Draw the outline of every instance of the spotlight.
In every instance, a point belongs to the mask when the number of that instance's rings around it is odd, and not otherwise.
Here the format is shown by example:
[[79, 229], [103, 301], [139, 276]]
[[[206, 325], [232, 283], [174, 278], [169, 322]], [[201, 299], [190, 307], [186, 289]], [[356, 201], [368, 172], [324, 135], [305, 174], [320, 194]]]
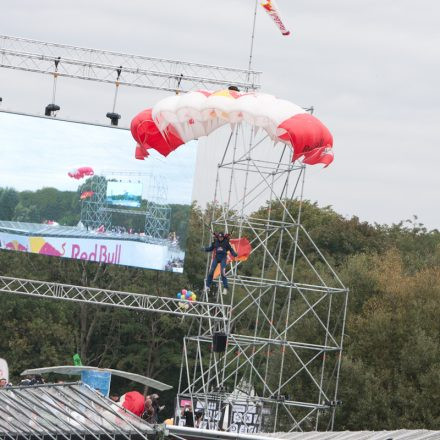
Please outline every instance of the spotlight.
[[231, 85], [231, 86], [228, 87], [228, 90], [230, 90], [238, 92], [240, 91], [238, 87], [236, 86]]
[[54, 116], [54, 114], [55, 112], [60, 110], [60, 106], [59, 106], [55, 104], [48, 104], [45, 108], [45, 116]]
[[121, 115], [117, 113], [113, 112], [108, 112], [106, 115], [106, 117], [110, 119], [112, 127], [113, 126], [118, 126], [118, 121], [121, 117]]

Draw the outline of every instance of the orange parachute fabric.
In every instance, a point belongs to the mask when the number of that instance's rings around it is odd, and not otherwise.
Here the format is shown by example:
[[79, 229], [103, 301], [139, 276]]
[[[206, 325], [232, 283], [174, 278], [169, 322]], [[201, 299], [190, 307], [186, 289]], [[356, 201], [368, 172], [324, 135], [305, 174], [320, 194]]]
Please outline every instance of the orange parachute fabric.
[[[246, 261], [249, 257], [252, 251], [252, 247], [248, 239], [244, 237], [237, 239], [230, 239], [229, 242], [231, 246], [237, 254], [237, 258], [228, 253], [227, 260], [227, 264], [229, 264], [233, 261]], [[220, 265], [217, 265], [216, 269], [214, 273], [214, 280], [220, 276]]]

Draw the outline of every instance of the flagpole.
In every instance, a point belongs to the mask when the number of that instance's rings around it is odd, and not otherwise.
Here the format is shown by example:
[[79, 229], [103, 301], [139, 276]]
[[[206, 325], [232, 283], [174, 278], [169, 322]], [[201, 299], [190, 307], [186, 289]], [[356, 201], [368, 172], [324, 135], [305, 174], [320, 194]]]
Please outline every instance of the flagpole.
[[248, 76], [247, 80], [249, 81], [251, 67], [252, 65], [253, 51], [255, 32], [256, 20], [258, 4], [258, 0], [255, 0], [255, 4], [253, 22], [252, 31], [251, 42], [249, 59], [248, 68]]

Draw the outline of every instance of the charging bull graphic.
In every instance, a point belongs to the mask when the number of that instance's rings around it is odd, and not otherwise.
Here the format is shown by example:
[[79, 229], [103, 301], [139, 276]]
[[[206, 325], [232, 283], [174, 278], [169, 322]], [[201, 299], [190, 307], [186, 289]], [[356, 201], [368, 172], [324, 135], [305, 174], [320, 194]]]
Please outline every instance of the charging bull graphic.
[[12, 241], [5, 243], [4, 248], [10, 250], [22, 251], [26, 251], [28, 250], [27, 247], [16, 240], [12, 240]]
[[29, 240], [30, 248], [30, 252], [39, 254], [44, 255], [61, 257], [64, 256], [66, 243], [61, 244], [62, 251], [58, 250], [44, 239], [45, 238], [39, 237], [30, 237]]

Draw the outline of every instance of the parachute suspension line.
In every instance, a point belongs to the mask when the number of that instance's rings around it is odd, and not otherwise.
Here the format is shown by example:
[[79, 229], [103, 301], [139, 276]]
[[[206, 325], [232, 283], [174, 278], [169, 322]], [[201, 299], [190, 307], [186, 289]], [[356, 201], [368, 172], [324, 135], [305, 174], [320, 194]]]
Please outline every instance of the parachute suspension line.
[[[254, 9], [253, 22], [252, 29], [251, 42], [249, 58], [248, 66], [247, 81], [249, 81], [250, 77], [250, 72], [252, 65], [253, 56], [253, 52], [255, 33], [256, 21], [258, 5], [258, 0], [255, 0], [255, 5]], [[248, 91], [248, 88], [246, 88], [246, 91]]]
[[[210, 213], [210, 231], [212, 235], [213, 231], [213, 223], [215, 219], [217, 204], [217, 200], [218, 192], [221, 191], [219, 183], [220, 181], [220, 168], [222, 164], [223, 164], [233, 136], [232, 130], [228, 139], [225, 151], [221, 160], [217, 167], [216, 178], [213, 203], [211, 206], [211, 213], [207, 212], [208, 216]], [[205, 282], [206, 284], [206, 281], [210, 267], [211, 262], [209, 253], [207, 253], [206, 259]], [[204, 298], [206, 302], [210, 302], [209, 301], [208, 293], [203, 289]], [[203, 221], [204, 228], [203, 229], [202, 244], [204, 244], [205, 221]], [[211, 330], [211, 326], [212, 328], [211, 322], [208, 323]], [[202, 324], [200, 320], [200, 329]]]
[[[232, 188], [234, 181], [234, 175], [236, 159], [237, 148], [238, 140], [238, 136], [239, 126], [242, 130], [242, 123], [236, 125], [235, 130], [234, 145], [232, 162], [232, 166], [230, 176], [228, 197], [227, 208], [229, 211], [231, 204], [231, 196]], [[231, 300], [230, 304], [233, 304], [236, 285], [236, 278], [234, 275], [233, 279], [231, 293]], [[226, 211], [224, 218], [225, 224], [227, 224], [227, 218], [228, 214]], [[231, 262], [231, 271], [233, 274], [233, 269], [234, 267], [233, 262]], [[238, 237], [241, 238], [241, 235]], [[232, 306], [231, 311], [232, 313]], [[231, 318], [231, 316], [228, 317]]]
[[[233, 183], [235, 167], [237, 148], [238, 140], [238, 136], [239, 126], [241, 126], [241, 123], [236, 125], [235, 130], [233, 153], [232, 165], [231, 169], [229, 185], [227, 204], [227, 206], [228, 210], [231, 205], [231, 196]], [[225, 226], [227, 226], [226, 223], [226, 216], [224, 216], [225, 222]], [[227, 232], [229, 231], [224, 231]]]

